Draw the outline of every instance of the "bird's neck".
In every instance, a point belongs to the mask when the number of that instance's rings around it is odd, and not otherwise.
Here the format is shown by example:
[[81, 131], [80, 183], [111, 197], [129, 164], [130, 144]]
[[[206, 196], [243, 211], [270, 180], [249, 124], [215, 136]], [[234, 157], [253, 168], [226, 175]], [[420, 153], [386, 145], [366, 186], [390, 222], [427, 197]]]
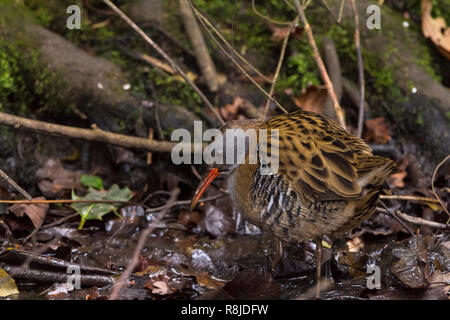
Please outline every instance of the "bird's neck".
[[241, 164], [232, 172], [228, 178], [228, 189], [234, 206], [244, 217], [249, 218], [249, 214], [252, 210], [251, 199], [251, 186], [253, 182], [253, 178], [255, 171], [257, 168], [257, 164]]

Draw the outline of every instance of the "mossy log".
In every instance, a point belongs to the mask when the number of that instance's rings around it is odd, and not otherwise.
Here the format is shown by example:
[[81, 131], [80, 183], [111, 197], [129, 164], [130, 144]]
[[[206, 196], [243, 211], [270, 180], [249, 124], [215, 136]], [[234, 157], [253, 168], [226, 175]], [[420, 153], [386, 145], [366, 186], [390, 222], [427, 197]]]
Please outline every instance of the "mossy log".
[[[435, 161], [440, 160], [450, 153], [450, 89], [442, 85], [436, 78], [424, 57], [429, 57], [428, 47], [433, 45], [424, 40], [420, 31], [402, 26], [403, 18], [400, 14], [392, 11], [386, 6], [381, 6], [381, 28], [371, 30], [366, 27], [367, 11], [368, 6], [377, 3], [376, 1], [361, 0], [356, 2], [360, 20], [362, 46], [364, 50], [365, 65], [370, 64], [379, 70], [387, 70], [392, 77], [390, 83], [383, 92], [386, 103], [382, 106], [397, 125], [402, 136], [420, 146], [419, 150], [425, 149], [430, 152]], [[352, 10], [347, 2], [344, 11], [344, 20], [349, 21], [354, 20]], [[333, 10], [337, 10], [341, 1], [335, 0], [331, 2]]]
[[[106, 130], [121, 131], [125, 128], [135, 128], [138, 122], [144, 123], [147, 127], [155, 125], [154, 101], [146, 104], [141, 99], [135, 96], [129, 91], [124, 89], [129, 82], [125, 73], [117, 66], [102, 58], [93, 56], [73, 44], [57, 34], [43, 27], [36, 22], [22, 5], [13, 4], [7, 2], [0, 5], [0, 36], [11, 43], [20, 42], [22, 48], [38, 54], [39, 60], [43, 67], [49, 70], [57, 81], [60, 99], [60, 108], [75, 108], [79, 114], [85, 114], [89, 122], [94, 123]], [[193, 129], [193, 121], [199, 119], [182, 107], [159, 104], [161, 125], [163, 130], [180, 127]]]

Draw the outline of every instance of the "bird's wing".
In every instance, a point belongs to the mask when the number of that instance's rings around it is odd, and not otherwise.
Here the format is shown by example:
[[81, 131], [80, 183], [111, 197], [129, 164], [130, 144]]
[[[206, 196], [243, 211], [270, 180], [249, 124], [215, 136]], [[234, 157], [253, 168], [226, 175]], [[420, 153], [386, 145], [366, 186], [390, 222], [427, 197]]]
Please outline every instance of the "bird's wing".
[[361, 194], [362, 187], [358, 180], [358, 160], [372, 157], [371, 150], [365, 142], [359, 138], [348, 133], [336, 123], [318, 114], [310, 112], [302, 111], [275, 117], [267, 121], [263, 127], [269, 129], [278, 129], [279, 137], [278, 141], [267, 139], [269, 151], [272, 144], [278, 143], [279, 153], [279, 168], [278, 173], [284, 176], [295, 191], [302, 196], [310, 200], [333, 200], [355, 198]]

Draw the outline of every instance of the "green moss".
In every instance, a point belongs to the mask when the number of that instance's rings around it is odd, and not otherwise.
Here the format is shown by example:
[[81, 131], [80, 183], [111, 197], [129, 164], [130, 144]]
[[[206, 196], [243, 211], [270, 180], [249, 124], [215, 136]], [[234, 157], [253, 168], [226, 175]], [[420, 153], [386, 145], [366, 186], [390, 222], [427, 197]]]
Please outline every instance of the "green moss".
[[12, 110], [16, 113], [23, 113], [29, 110], [37, 110], [42, 111], [46, 110], [59, 111], [63, 108], [59, 105], [60, 99], [58, 99], [60, 84], [58, 80], [48, 69], [40, 63], [38, 53], [34, 51], [30, 51], [25, 41], [12, 42], [0, 37], [0, 110], [4, 111]]
[[282, 91], [287, 88], [292, 88], [293, 94], [297, 95], [310, 84], [315, 85], [319, 85], [321, 82], [319, 73], [316, 64], [314, 60], [312, 51], [306, 43], [304, 43], [298, 47], [298, 52], [288, 57], [276, 87], [277, 91]]

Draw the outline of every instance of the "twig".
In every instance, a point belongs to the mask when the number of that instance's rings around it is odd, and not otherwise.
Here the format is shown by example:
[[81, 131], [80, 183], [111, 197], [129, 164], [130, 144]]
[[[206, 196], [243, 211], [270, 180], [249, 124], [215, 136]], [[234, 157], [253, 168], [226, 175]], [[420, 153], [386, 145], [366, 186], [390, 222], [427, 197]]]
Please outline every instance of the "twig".
[[342, 19], [343, 15], [343, 11], [345, 3], [345, 0], [341, 0], [341, 4], [339, 10], [338, 19], [338, 23], [340, 23]]
[[6, 124], [18, 128], [30, 129], [36, 131], [51, 134], [61, 135], [91, 141], [103, 142], [129, 148], [135, 148], [142, 149], [154, 152], [161, 152], [170, 153], [175, 145], [175, 143], [166, 141], [160, 141], [150, 140], [145, 138], [135, 137], [104, 131], [100, 129], [89, 129], [79, 128], [61, 125], [35, 120], [25, 118], [0, 112], [0, 124]]
[[323, 5], [330, 13], [333, 17], [337, 23], [341, 23], [340, 22], [333, 11], [332, 11], [330, 7], [326, 1], [327, 0], [321, 0], [321, 1]]
[[[232, 56], [220, 43], [212, 34], [208, 27], [206, 21], [208, 20], [198, 14], [199, 21], [200, 21], [211, 38], [215, 43], [225, 54], [252, 83], [269, 99], [273, 102], [282, 110], [286, 113], [287, 113], [287, 111], [277, 100], [272, 97], [258, 84]], [[197, 14], [198, 10], [197, 12], [194, 8], [194, 12]]]
[[327, 89], [329, 95], [333, 101], [334, 107], [338, 121], [343, 128], [346, 128], [344, 114], [338, 100], [332, 84], [320, 54], [313, 35], [311, 27], [307, 19], [302, 6], [300, 5], [299, 0], [294, 0], [294, 3], [301, 19], [304, 25], [305, 31], [308, 37], [309, 42], [311, 47], [313, 51], [313, 55], [320, 72], [323, 80]]
[[49, 228], [60, 224], [66, 221], [76, 217], [79, 216], [79, 213], [77, 212], [74, 213], [56, 220], [48, 224], [43, 226], [40, 228], [41, 230]]
[[291, 25], [291, 22], [289, 22], [279, 21], [271, 18], [257, 11], [255, 4], [255, 0], [252, 0], [252, 9], [255, 14], [267, 20], [272, 23], [276, 24], [285, 25]]
[[450, 158], [450, 154], [448, 155], [447, 155], [445, 159], [440, 162], [436, 167], [433, 173], [432, 178], [431, 184], [432, 188], [432, 191], [434, 195], [441, 205], [446, 213], [450, 218], [450, 214], [445, 204], [440, 198], [436, 192], [434, 187], [434, 183], [437, 172], [442, 165]]
[[217, 73], [216, 68], [206, 46], [204, 39], [197, 21], [191, 8], [186, 0], [179, 0], [179, 6], [182, 18], [185, 26], [185, 30], [187, 33], [192, 44], [196, 56], [197, 62], [201, 70], [210, 91], [216, 92], [219, 86]]
[[[398, 210], [397, 209], [396, 213], [399, 217], [408, 222], [417, 225], [427, 226], [428, 227], [440, 229], [450, 230], [450, 225], [448, 224], [444, 224], [424, 219], [418, 217], [414, 217], [407, 214], [403, 213]], [[384, 213], [388, 213], [386, 209], [381, 208], [377, 208], [377, 211]]]
[[[289, 27], [289, 30], [283, 41], [282, 47], [278, 61], [278, 62], [272, 84], [269, 92], [269, 96], [272, 97], [274, 92], [275, 88], [279, 75], [284, 59], [287, 46], [292, 29], [298, 22], [298, 15], [294, 20], [294, 21], [290, 23]], [[270, 99], [268, 98], [266, 102], [264, 114], [264, 118], [266, 118], [268, 114], [268, 111], [270, 103]]]
[[26, 199], [31, 200], [32, 200], [32, 197], [12, 179], [2, 170], [0, 168], [0, 176], [6, 181], [14, 188], [23, 195]]
[[112, 9], [127, 23], [149, 44], [169, 63], [171, 67], [179, 73], [184, 79], [194, 90], [200, 97], [205, 104], [217, 118], [223, 126], [225, 122], [211, 103], [207, 98], [201, 91], [185, 73], [174, 61], [171, 57], [166, 54], [153, 40], [126, 15], [116, 6], [109, 0], [103, 0], [104, 4], [105, 3]]
[[406, 200], [419, 202], [430, 203], [440, 203], [438, 200], [430, 198], [424, 197], [415, 196], [409, 195], [380, 195], [380, 199], [393, 200]]
[[144, 207], [148, 208], [148, 206], [131, 201], [112, 200], [100, 199], [79, 199], [75, 200], [69, 199], [59, 199], [57, 200], [0, 200], [0, 204], [53, 204], [76, 203], [115, 203], [133, 205], [141, 205]]
[[175, 201], [180, 191], [177, 187], [172, 191], [166, 207], [162, 209], [155, 219], [142, 233], [135, 248], [131, 262], [128, 265], [126, 269], [122, 274], [118, 282], [115, 286], [109, 298], [111, 300], [117, 299], [121, 289], [125, 284], [129, 276], [136, 266], [140, 255], [148, 236], [149, 236], [162, 219], [170, 206], [169, 205]]
[[388, 214], [388, 215], [392, 216], [396, 221], [398, 221], [401, 226], [411, 235], [415, 234], [414, 233], [400, 218], [397, 214], [396, 212], [392, 212], [389, 208], [384, 202], [380, 200], [379, 203], [386, 209], [378, 208], [376, 209], [379, 210], [385, 210], [381, 212]]
[[153, 81], [149, 81], [149, 85], [154, 102], [154, 106], [153, 110], [157, 135], [157, 139], [162, 140], [164, 139], [164, 136], [161, 124], [159, 115], [160, 105], [157, 95], [155, 86], [154, 85]]
[[358, 65], [359, 83], [360, 89], [359, 112], [357, 132], [358, 137], [361, 137], [363, 128], [364, 112], [365, 87], [364, 72], [363, 61], [360, 43], [359, 19], [359, 17], [355, 2], [355, 0], [350, 0], [353, 10], [355, 22], [355, 42], [357, 53]]
[[[156, 68], [160, 69], [169, 74], [174, 74], [175, 72], [171, 66], [165, 63], [158, 59], [143, 53], [136, 51], [130, 51], [126, 53], [132, 57], [145, 62]], [[125, 49], [122, 50], [125, 52]]]

